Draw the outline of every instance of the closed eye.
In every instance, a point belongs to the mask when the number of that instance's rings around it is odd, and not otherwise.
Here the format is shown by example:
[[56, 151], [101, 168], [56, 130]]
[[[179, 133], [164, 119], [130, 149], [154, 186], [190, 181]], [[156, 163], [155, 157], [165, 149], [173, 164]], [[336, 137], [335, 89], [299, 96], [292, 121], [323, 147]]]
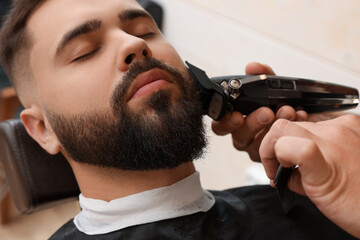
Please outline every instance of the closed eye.
[[93, 56], [94, 54], [100, 50], [100, 48], [96, 48], [96, 49], [78, 57], [71, 61], [74, 62], [81, 62], [86, 60]]
[[142, 38], [148, 38], [153, 36], [156, 34], [153, 32], [149, 32], [149, 33], [138, 35], [137, 36], [137, 37]]

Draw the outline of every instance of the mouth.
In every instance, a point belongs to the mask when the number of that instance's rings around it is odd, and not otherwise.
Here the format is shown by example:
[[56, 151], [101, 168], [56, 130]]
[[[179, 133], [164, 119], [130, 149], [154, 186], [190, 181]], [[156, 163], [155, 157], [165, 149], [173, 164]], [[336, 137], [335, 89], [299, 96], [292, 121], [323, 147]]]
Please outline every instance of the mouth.
[[150, 95], [166, 87], [172, 83], [171, 79], [168, 73], [158, 68], [155, 68], [155, 69], [145, 72], [139, 75], [134, 82], [130, 88], [129, 95], [128, 93], [127, 101], [131, 101], [132, 100]]

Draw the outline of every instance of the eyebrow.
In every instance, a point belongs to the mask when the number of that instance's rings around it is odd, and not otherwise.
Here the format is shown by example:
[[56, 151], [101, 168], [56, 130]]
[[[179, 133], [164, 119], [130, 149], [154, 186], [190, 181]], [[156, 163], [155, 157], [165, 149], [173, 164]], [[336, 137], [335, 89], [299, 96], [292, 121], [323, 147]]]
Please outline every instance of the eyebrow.
[[128, 9], [130, 10], [126, 10], [118, 14], [118, 17], [121, 22], [124, 22], [134, 20], [134, 19], [142, 17], [147, 18], [152, 20], [153, 19], [151, 15], [147, 12], [143, 10], [137, 9]]
[[61, 53], [69, 42], [78, 37], [81, 35], [88, 34], [96, 31], [100, 29], [101, 27], [102, 21], [95, 19], [86, 22], [78, 26], [77, 26], [65, 34], [59, 44], [56, 51], [56, 55], [60, 55]]
[[[74, 39], [82, 35], [88, 34], [96, 31], [100, 29], [102, 24], [102, 21], [97, 19], [93, 19], [77, 26], [65, 34], [62, 39], [58, 45], [56, 52], [56, 56], [60, 55], [61, 53], [65, 48], [68, 43]], [[122, 12], [118, 14], [118, 19], [119, 17], [120, 22], [125, 22], [133, 20], [137, 18], [139, 18], [143, 17], [148, 19], [153, 20], [152, 16], [147, 12], [143, 10], [137, 9], [130, 9]]]

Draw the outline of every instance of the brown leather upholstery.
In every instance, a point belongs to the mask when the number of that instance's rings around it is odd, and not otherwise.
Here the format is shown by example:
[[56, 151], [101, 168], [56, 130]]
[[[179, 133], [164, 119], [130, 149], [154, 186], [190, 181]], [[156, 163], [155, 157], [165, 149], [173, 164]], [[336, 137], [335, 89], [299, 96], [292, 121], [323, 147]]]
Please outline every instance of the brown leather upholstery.
[[21, 105], [21, 104], [16, 94], [14, 89], [11, 87], [7, 87], [3, 89], [1, 89], [0, 96], [0, 121], [2, 121], [7, 120], [13, 118], [16, 112]]
[[[13, 118], [16, 112], [21, 106], [20, 102], [16, 94], [14, 89], [11, 87], [6, 87], [1, 89], [0, 94], [0, 122], [9, 119]], [[11, 209], [12, 208], [11, 199], [9, 192], [8, 192], [6, 180], [4, 176], [4, 170], [1, 165], [0, 168], [0, 220], [1, 224], [5, 224], [10, 221]]]
[[37, 144], [27, 133], [20, 119], [14, 119], [0, 123], [0, 161], [2, 162], [8, 184], [16, 207], [23, 213], [31, 213], [46, 208], [54, 206], [62, 202], [66, 202], [77, 197], [80, 192], [76, 181], [72, 171], [66, 160], [61, 154], [55, 155], [50, 155]]

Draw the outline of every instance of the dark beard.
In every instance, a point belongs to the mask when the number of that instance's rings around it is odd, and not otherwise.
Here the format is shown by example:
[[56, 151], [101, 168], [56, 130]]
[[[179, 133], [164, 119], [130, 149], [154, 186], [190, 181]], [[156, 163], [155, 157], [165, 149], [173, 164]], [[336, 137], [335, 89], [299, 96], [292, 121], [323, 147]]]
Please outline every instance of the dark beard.
[[[133, 64], [121, 83], [115, 89], [111, 99], [112, 113], [97, 112], [67, 117], [47, 111], [49, 121], [67, 154], [75, 161], [101, 167], [105, 167], [136, 171], [147, 170], [172, 169], [184, 163], [189, 162], [202, 156], [206, 143], [205, 132], [202, 120], [202, 113], [200, 101], [197, 94], [194, 81], [189, 73], [182, 74], [175, 69], [155, 59], [149, 59], [143, 62]], [[162, 89], [144, 101], [144, 112], [135, 113], [128, 108], [124, 96], [132, 82], [140, 73], [150, 70], [154, 68], [159, 68], [167, 72], [177, 81], [177, 85], [182, 95], [174, 100], [170, 90]]]

